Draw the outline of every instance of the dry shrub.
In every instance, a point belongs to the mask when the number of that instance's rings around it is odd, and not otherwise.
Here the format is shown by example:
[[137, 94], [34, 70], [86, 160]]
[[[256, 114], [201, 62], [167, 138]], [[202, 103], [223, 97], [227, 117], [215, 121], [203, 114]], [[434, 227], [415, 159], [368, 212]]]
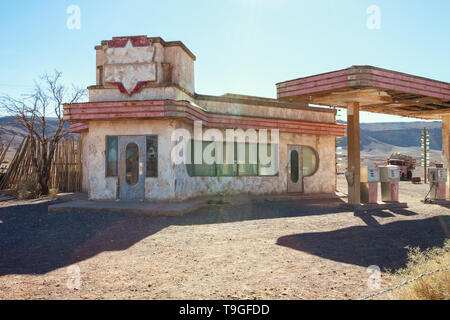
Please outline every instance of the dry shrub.
[[53, 200], [59, 199], [58, 198], [58, 189], [52, 188], [54, 189], [50, 189], [49, 192], [49, 197]]
[[40, 194], [40, 187], [36, 177], [25, 177], [20, 180], [17, 189], [18, 198], [21, 200], [26, 199], [36, 199]]
[[[447, 240], [442, 248], [433, 248], [423, 251], [418, 248], [409, 248], [408, 257], [408, 262], [405, 268], [399, 270], [392, 274], [398, 283], [413, 279], [422, 274], [432, 272], [439, 269], [444, 269], [450, 266], [450, 240]], [[450, 296], [450, 270], [445, 270], [431, 275], [427, 275], [394, 291], [390, 296], [391, 299], [406, 300], [449, 300]]]

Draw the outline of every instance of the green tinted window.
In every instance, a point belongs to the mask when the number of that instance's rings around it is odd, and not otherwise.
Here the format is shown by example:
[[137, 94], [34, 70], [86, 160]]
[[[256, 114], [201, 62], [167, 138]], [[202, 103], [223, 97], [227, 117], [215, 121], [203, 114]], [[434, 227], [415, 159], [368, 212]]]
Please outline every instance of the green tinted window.
[[[237, 172], [236, 157], [237, 154], [236, 149], [236, 144], [234, 143], [228, 146], [226, 142], [224, 142], [223, 145], [223, 159], [222, 164], [217, 164], [217, 175], [220, 176], [236, 176]], [[230, 159], [233, 159], [233, 161], [227, 161], [227, 158], [229, 154]]]
[[238, 176], [256, 176], [258, 173], [258, 166], [257, 162], [258, 156], [258, 149], [256, 144], [251, 144], [247, 143], [243, 144], [238, 142], [237, 147], [238, 171]]
[[[258, 156], [259, 161], [258, 162], [259, 166], [258, 170], [259, 170], [258, 174], [261, 176], [274, 176], [278, 174], [278, 145], [274, 144], [269, 144], [265, 145], [259, 145]], [[262, 158], [260, 154], [263, 154], [267, 159]], [[271, 160], [267, 163], [268, 158]]]
[[118, 137], [116, 136], [107, 136], [106, 139], [106, 176], [109, 177], [113, 177], [118, 176]]
[[127, 145], [126, 150], [126, 181], [129, 186], [133, 186], [137, 184], [139, 179], [139, 151], [138, 147], [136, 143], [132, 142]]
[[187, 172], [190, 177], [194, 177], [195, 175], [194, 156], [194, 141], [192, 140], [188, 143], [187, 148], [187, 157], [188, 163], [186, 163], [186, 168]]
[[[202, 164], [195, 164], [195, 175], [198, 176], [216, 176], [216, 167], [215, 163], [213, 164], [207, 164], [203, 162]], [[203, 141], [202, 144], [202, 153], [204, 152], [206, 148], [212, 142], [208, 141]], [[213, 156], [215, 156], [214, 151], [212, 155]]]
[[[278, 174], [278, 145], [270, 145], [264, 149], [270, 159], [270, 163], [259, 164], [258, 144], [244, 144], [234, 143], [230, 148], [227, 143], [223, 143], [223, 159], [222, 163], [206, 164], [207, 163], [197, 164], [194, 163], [195, 157], [195, 141], [190, 141], [188, 148], [188, 158], [192, 162], [186, 164], [186, 168], [188, 175], [192, 177], [199, 176], [249, 176], [274, 176]], [[207, 146], [211, 144], [210, 140], [202, 142], [202, 156]], [[227, 161], [228, 154], [232, 157], [233, 161]], [[212, 156], [216, 156], [213, 152]]]

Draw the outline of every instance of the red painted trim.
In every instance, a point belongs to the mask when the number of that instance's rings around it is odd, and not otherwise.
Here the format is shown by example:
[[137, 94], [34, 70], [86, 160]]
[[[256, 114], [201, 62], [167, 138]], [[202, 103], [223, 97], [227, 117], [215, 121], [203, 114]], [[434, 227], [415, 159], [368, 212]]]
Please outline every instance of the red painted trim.
[[81, 133], [81, 132], [89, 130], [89, 125], [85, 123], [71, 123], [69, 128], [69, 132], [72, 133]]
[[356, 87], [361, 87], [387, 89], [410, 94], [420, 95], [437, 98], [445, 100], [450, 100], [450, 83], [443, 82], [383, 69], [367, 66], [355, 66], [347, 69], [297, 79], [277, 84], [277, 92], [279, 98], [285, 98], [304, 95], [322, 94], [329, 90], [344, 89], [350, 90]]
[[124, 37], [113, 37], [112, 40], [106, 41], [106, 44], [111, 48], [121, 48], [125, 47], [128, 41], [132, 41], [131, 42], [134, 47], [142, 47], [149, 46], [152, 44], [152, 40], [148, 38], [145, 36], [128, 36]]
[[147, 84], [150, 82], [148, 81], [139, 81], [131, 93], [128, 93], [122, 82], [114, 82], [110, 83], [113, 85], [117, 85], [120, 91], [121, 92], [130, 96], [139, 91]]
[[194, 106], [189, 101], [165, 100], [153, 100], [151, 101], [137, 101], [86, 103], [67, 105], [64, 106], [64, 115], [67, 121], [78, 123], [79, 122], [87, 123], [91, 120], [111, 120], [134, 119], [157, 119], [184, 118], [194, 121], [202, 121], [205, 127], [219, 128], [266, 129], [278, 129], [282, 132], [339, 136], [345, 136], [346, 132], [346, 126], [332, 123], [316, 122], [312, 122], [296, 120], [269, 118], [262, 118], [246, 116], [239, 116], [215, 114], [209, 113]]
[[[113, 37], [112, 40], [106, 41], [107, 46], [110, 48], [121, 48], [125, 47], [129, 40], [131, 42], [133, 47], [146, 47], [152, 45], [152, 40], [144, 36], [127, 36], [125, 37]], [[112, 84], [118, 86], [120, 92], [124, 93], [130, 96], [139, 91], [149, 82], [147, 81], [143, 81], [137, 83], [136, 87], [131, 91], [133, 92], [128, 92], [124, 86], [121, 82], [113, 82]]]

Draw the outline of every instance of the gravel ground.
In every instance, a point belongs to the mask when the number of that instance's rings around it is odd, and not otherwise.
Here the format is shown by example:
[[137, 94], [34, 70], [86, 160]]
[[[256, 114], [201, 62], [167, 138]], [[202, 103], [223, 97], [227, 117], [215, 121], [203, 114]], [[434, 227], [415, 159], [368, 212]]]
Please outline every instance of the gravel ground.
[[[400, 200], [409, 202], [409, 209], [374, 211], [358, 216], [340, 209], [334, 200], [294, 202], [256, 201], [247, 203], [211, 205], [186, 216], [161, 218], [115, 214], [47, 213], [48, 200], [0, 202], [0, 299], [357, 299], [371, 293], [367, 286], [368, 266], [377, 265], [382, 269], [381, 288], [392, 286], [392, 280], [384, 271], [405, 266], [407, 246], [419, 246], [423, 248], [442, 245], [447, 237], [450, 224], [449, 207], [419, 203], [427, 191], [427, 186], [402, 182], [400, 189], [402, 196]], [[81, 283], [79, 289], [69, 289], [67, 285], [73, 283], [71, 266], [79, 266]], [[345, 180], [339, 175], [339, 190], [345, 192]]]

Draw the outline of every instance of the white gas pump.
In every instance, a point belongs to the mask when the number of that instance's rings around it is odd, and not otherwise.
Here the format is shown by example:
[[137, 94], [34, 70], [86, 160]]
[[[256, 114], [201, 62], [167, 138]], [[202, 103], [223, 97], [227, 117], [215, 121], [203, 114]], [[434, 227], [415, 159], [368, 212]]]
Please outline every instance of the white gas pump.
[[360, 168], [361, 180], [360, 185], [361, 199], [361, 203], [377, 204], [378, 184], [380, 180], [380, 172], [378, 168], [372, 167], [364, 166]]
[[447, 169], [441, 168], [435, 167], [437, 168], [428, 168], [428, 179], [430, 186], [430, 190], [428, 195], [427, 195], [426, 199], [437, 200], [446, 200], [446, 191], [447, 173]]
[[393, 166], [387, 165], [389, 166], [385, 166], [379, 167], [380, 171], [381, 188], [382, 198], [382, 202], [399, 202], [399, 191], [400, 171], [397, 166]]

